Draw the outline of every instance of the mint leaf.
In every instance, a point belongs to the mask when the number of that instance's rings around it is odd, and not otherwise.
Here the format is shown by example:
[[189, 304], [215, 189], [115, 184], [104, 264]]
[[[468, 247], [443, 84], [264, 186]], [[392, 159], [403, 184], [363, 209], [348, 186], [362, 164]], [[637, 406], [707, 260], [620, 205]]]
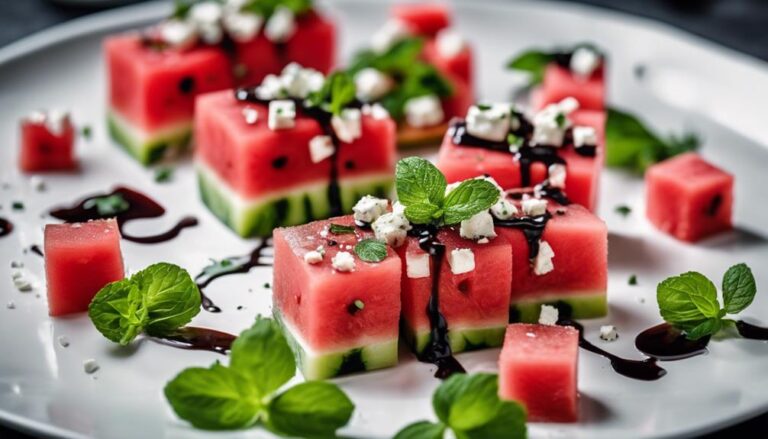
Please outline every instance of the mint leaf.
[[348, 73], [342, 72], [335, 72], [326, 78], [322, 88], [318, 91], [311, 94], [308, 99], [311, 104], [335, 115], [339, 115], [344, 108], [356, 100], [356, 89], [355, 84], [352, 78]]
[[293, 355], [283, 334], [277, 324], [272, 320], [257, 316], [256, 321], [251, 328], [242, 332], [232, 345], [230, 367], [236, 370], [251, 381], [255, 393], [260, 397], [266, 397], [278, 389], [295, 375], [296, 365]]
[[417, 157], [409, 157], [400, 160], [396, 166], [396, 189], [399, 201], [406, 206], [421, 203], [433, 204], [440, 207], [445, 197], [445, 191], [447, 184], [445, 177], [435, 166], [425, 159]]
[[173, 172], [174, 172], [173, 168], [167, 167], [161, 167], [155, 170], [154, 177], [154, 181], [157, 183], [165, 183], [171, 181], [173, 176]]
[[625, 205], [620, 205], [615, 208], [615, 212], [624, 217], [628, 217], [632, 210], [629, 206]]
[[406, 217], [411, 223], [418, 224], [429, 224], [439, 219], [444, 215], [444, 211], [439, 207], [435, 205], [427, 203], [417, 203], [406, 207], [404, 213]]
[[129, 344], [136, 336], [142, 332], [148, 320], [147, 310], [143, 302], [143, 297], [136, 284], [127, 279], [123, 279], [109, 284], [100, 290], [89, 305], [88, 314], [96, 329], [110, 341], [124, 345]]
[[507, 401], [502, 401], [494, 417], [484, 424], [470, 430], [463, 431], [461, 437], [468, 439], [523, 439], [527, 437], [526, 418], [526, 411], [521, 405], [515, 402]]
[[271, 429], [283, 435], [298, 437], [332, 436], [340, 428], [348, 423], [354, 409], [354, 405], [348, 397], [334, 384], [318, 381], [309, 381], [294, 386], [270, 401], [268, 408], [268, 424]]
[[726, 272], [723, 278], [722, 285], [722, 289], [725, 311], [730, 314], [736, 314], [747, 308], [752, 302], [756, 293], [756, 285], [755, 280], [750, 268], [746, 264], [742, 263], [730, 267]]
[[682, 324], [682, 328], [685, 332], [687, 339], [696, 340], [716, 333], [722, 328], [722, 320], [719, 318], [711, 318], [697, 322], [687, 322]]
[[257, 420], [262, 407], [259, 398], [244, 376], [232, 369], [217, 364], [208, 369], [200, 368], [190, 368], [183, 371], [167, 384], [163, 390], [166, 398], [177, 415], [198, 428], [212, 430], [238, 429], [250, 426]]
[[137, 286], [139, 291], [144, 297], [144, 302], [148, 315], [146, 331], [151, 334], [163, 334], [183, 326], [190, 322], [200, 311], [201, 300], [199, 290], [187, 271], [175, 265], [167, 263], [158, 263], [150, 266], [134, 275], [131, 279]]
[[442, 439], [446, 428], [444, 424], [440, 423], [434, 423], [427, 421], [421, 421], [412, 424], [399, 431], [393, 439]]
[[457, 224], [464, 220], [468, 219], [478, 213], [488, 209], [496, 203], [500, 195], [499, 190], [491, 183], [482, 179], [474, 179], [464, 181], [455, 189], [449, 193], [444, 202], [444, 207], [445, 213], [444, 222], [448, 225]]
[[530, 50], [522, 53], [508, 62], [506, 67], [509, 69], [524, 71], [530, 74], [530, 85], [535, 85], [541, 83], [543, 80], [544, 74], [546, 67], [549, 63], [554, 61], [554, 54], [538, 50]]
[[662, 316], [664, 320], [674, 325], [700, 321], [710, 318], [719, 318], [720, 308], [717, 298], [716, 286], [702, 274], [695, 272], [688, 272], [677, 276], [669, 278], [660, 283], [657, 288], [657, 298]]
[[375, 239], [365, 239], [356, 244], [354, 250], [360, 259], [367, 262], [379, 262], [384, 260], [387, 256], [387, 248], [386, 244]]
[[353, 234], [355, 230], [356, 229], [352, 226], [348, 226], [332, 223], [329, 227], [329, 229], [330, 233], [338, 235], [349, 234]]
[[96, 197], [89, 199], [83, 204], [83, 208], [88, 209], [95, 208], [99, 216], [104, 217], [110, 217], [126, 211], [130, 208], [130, 205], [120, 193], [102, 197]]

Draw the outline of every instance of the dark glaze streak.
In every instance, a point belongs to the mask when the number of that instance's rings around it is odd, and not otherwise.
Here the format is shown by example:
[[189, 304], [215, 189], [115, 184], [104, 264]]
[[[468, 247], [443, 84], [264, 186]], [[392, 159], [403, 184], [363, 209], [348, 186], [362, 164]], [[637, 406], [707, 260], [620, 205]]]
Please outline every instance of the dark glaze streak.
[[583, 335], [583, 326], [577, 322], [572, 320], [560, 320], [557, 324], [576, 328], [579, 332], [579, 345], [581, 348], [594, 353], [608, 359], [613, 369], [621, 375], [638, 380], [649, 381], [658, 380], [667, 374], [666, 370], [658, 366], [656, 358], [647, 358], [643, 360], [638, 360], [626, 359], [606, 351], [585, 339]]
[[526, 187], [531, 186], [531, 166], [536, 162], [544, 164], [548, 172], [549, 167], [554, 164], [559, 164], [566, 165], [566, 161], [558, 154], [557, 148], [551, 146], [537, 145], [538, 146], [521, 147], [515, 155], [520, 164], [521, 186]]
[[161, 344], [181, 349], [192, 350], [203, 350], [210, 351], [225, 355], [229, 352], [236, 337], [237, 336], [211, 329], [195, 327], [183, 327], [168, 335], [162, 336], [149, 336], [148, 338], [153, 341]]
[[716, 194], [711, 200], [706, 209], [705, 213], [707, 216], [714, 217], [717, 213], [722, 203], [723, 199], [722, 195]]
[[748, 339], [759, 340], [764, 340], [768, 341], [768, 327], [762, 327], [751, 324], [746, 322], [742, 320], [738, 320], [735, 324], [737, 330], [739, 334], [743, 337]]
[[41, 257], [44, 257], [44, 254], [42, 250], [39, 245], [35, 244], [29, 247], [29, 251]]
[[635, 340], [635, 347], [644, 354], [662, 361], [671, 361], [684, 359], [707, 353], [707, 346], [711, 337], [706, 337], [696, 340], [690, 340], [679, 330], [667, 323], [663, 323], [645, 330], [638, 335]]
[[506, 220], [502, 220], [494, 218], [494, 225], [501, 227], [516, 228], [522, 231], [528, 244], [529, 250], [529, 259], [534, 259], [538, 254], [540, 241], [547, 223], [552, 217], [548, 211], [545, 215], [533, 216], [514, 217]]
[[[117, 187], [113, 192], [93, 195], [84, 199], [72, 207], [57, 208], [50, 211], [50, 215], [68, 223], [85, 222], [91, 220], [105, 219], [115, 217], [118, 223], [122, 237], [127, 240], [138, 243], [149, 244], [164, 242], [172, 239], [178, 236], [182, 229], [195, 226], [199, 223], [195, 217], [185, 217], [176, 224], [172, 229], [160, 234], [141, 237], [133, 236], [124, 232], [124, 224], [132, 220], [154, 218], [162, 216], [165, 212], [164, 208], [154, 200], [141, 193], [125, 187]], [[119, 195], [128, 203], [128, 208], [113, 215], [100, 215], [95, 206], [87, 208], [84, 206], [92, 199], [105, 197]]]
[[204, 289], [217, 278], [235, 274], [244, 274], [249, 272], [252, 268], [262, 266], [270, 266], [272, 263], [262, 262], [263, 251], [271, 246], [270, 239], [264, 239], [250, 254], [225, 258], [223, 261], [229, 261], [225, 266], [222, 262], [214, 263], [205, 267], [195, 278], [196, 283], [201, 295], [201, 305], [203, 309], [209, 312], [217, 313], [221, 312], [221, 308], [215, 305], [213, 301], [204, 293]]
[[0, 218], [0, 237], [3, 237], [9, 235], [13, 230], [13, 224], [8, 220], [4, 218]]

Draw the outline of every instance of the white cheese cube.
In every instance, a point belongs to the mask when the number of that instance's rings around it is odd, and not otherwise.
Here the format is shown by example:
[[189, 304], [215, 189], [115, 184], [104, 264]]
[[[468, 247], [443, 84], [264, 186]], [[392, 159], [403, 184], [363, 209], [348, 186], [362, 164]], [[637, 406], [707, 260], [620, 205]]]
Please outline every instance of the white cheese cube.
[[549, 165], [548, 172], [548, 181], [550, 186], [556, 188], [565, 188], [566, 176], [566, 166], [562, 164], [556, 164]]
[[285, 42], [292, 37], [295, 32], [297, 27], [294, 14], [291, 9], [284, 6], [278, 6], [275, 10], [265, 26], [264, 33], [267, 39], [272, 42], [277, 43]]
[[310, 140], [309, 145], [310, 156], [313, 163], [318, 163], [330, 157], [334, 154], [335, 150], [332, 140], [328, 135], [317, 135]]
[[351, 143], [362, 136], [362, 115], [360, 110], [356, 108], [347, 108], [342, 110], [341, 114], [332, 116], [331, 120], [331, 124], [339, 140], [345, 143]]
[[413, 279], [429, 277], [430, 275], [430, 255], [425, 252], [417, 252], [413, 253], [409, 252], [406, 255], [406, 271], [407, 277]]
[[168, 45], [178, 48], [184, 48], [191, 47], [197, 41], [197, 32], [195, 26], [185, 21], [177, 20], [168, 20], [159, 25], [159, 37]]
[[593, 127], [587, 126], [575, 126], [572, 131], [574, 144], [574, 147], [578, 148], [584, 146], [597, 146], [597, 138], [596, 131]]
[[536, 275], [544, 275], [552, 271], [554, 267], [552, 260], [555, 255], [553, 250], [549, 244], [545, 241], [539, 241], [539, 251], [533, 263], [533, 270]]
[[404, 215], [405, 210], [405, 206], [401, 203], [399, 201], [395, 201], [392, 206], [392, 212], [399, 215]]
[[370, 195], [366, 195], [359, 200], [353, 207], [354, 217], [355, 220], [367, 223], [371, 223], [387, 212], [389, 204], [388, 200], [375, 197]]
[[350, 253], [346, 251], [341, 251], [336, 254], [332, 259], [332, 267], [336, 270], [340, 272], [349, 272], [354, 271], [355, 267], [355, 261], [354, 256]]
[[474, 254], [471, 249], [453, 249], [450, 254], [448, 260], [452, 273], [456, 275], [474, 271], [475, 267], [475, 261]]
[[495, 230], [493, 222], [493, 218], [488, 211], [483, 211], [460, 223], [460, 235], [462, 238], [469, 239], [494, 238], [497, 236]]
[[223, 26], [231, 37], [238, 42], [246, 42], [251, 40], [256, 37], [263, 24], [263, 16], [248, 12], [228, 12], [224, 14], [223, 21]]
[[304, 99], [312, 92], [317, 91], [322, 88], [325, 78], [321, 72], [310, 68], [302, 68], [298, 63], [289, 63], [283, 70], [281, 74], [280, 80], [282, 84], [282, 89], [290, 96], [295, 98]]
[[492, 215], [496, 218], [502, 220], [506, 220], [516, 215], [517, 215], [518, 211], [515, 205], [505, 198], [501, 198], [497, 203], [492, 206], [490, 210]]
[[434, 126], [440, 124], [444, 119], [444, 115], [441, 103], [439, 97], [435, 95], [428, 95], [410, 99], [405, 104], [406, 121], [410, 126], [418, 128]]
[[534, 216], [545, 215], [548, 203], [546, 199], [533, 198], [529, 198], [522, 201], [522, 206], [523, 214], [527, 216]]
[[438, 32], [436, 36], [436, 46], [439, 54], [444, 57], [448, 58], [452, 58], [460, 54], [466, 46], [465, 38], [456, 30], [449, 27]]
[[374, 52], [383, 53], [387, 51], [395, 44], [401, 40], [409, 36], [411, 33], [409, 26], [398, 19], [390, 19], [379, 29], [374, 33], [371, 39], [371, 47]]
[[386, 242], [390, 246], [394, 248], [401, 246], [406, 240], [408, 230], [411, 228], [410, 223], [404, 215], [392, 213], [385, 213], [377, 218], [372, 224], [372, 229], [375, 235], [376, 239]]
[[366, 104], [362, 106], [361, 111], [363, 115], [370, 116], [376, 120], [382, 120], [387, 119], [391, 116], [388, 110], [381, 105], [377, 103], [371, 104]]
[[495, 104], [491, 105], [474, 105], [469, 108], [466, 118], [466, 128], [468, 133], [476, 137], [487, 140], [500, 142], [506, 140], [510, 130], [511, 114], [511, 106], [507, 104]]
[[535, 145], [548, 145], [557, 147], [562, 146], [565, 133], [570, 124], [565, 112], [561, 110], [560, 106], [556, 104], [550, 104], [536, 114], [533, 119], [534, 131], [530, 142]]
[[614, 341], [618, 339], [619, 335], [615, 326], [613, 325], [604, 325], [600, 327], [600, 338], [605, 341]]
[[539, 318], [538, 323], [544, 325], [556, 325], [559, 318], [559, 312], [557, 308], [553, 306], [547, 305], [542, 305], [540, 310], [540, 314]]
[[283, 84], [281, 78], [272, 74], [268, 74], [263, 80], [261, 84], [255, 89], [255, 94], [259, 99], [268, 100], [276, 99], [284, 96]]
[[304, 257], [304, 261], [309, 264], [316, 264], [320, 263], [323, 259], [323, 254], [317, 250], [313, 250], [306, 253], [305, 253]]
[[217, 25], [222, 18], [223, 14], [223, 8], [218, 2], [212, 1], [204, 1], [206, 2], [195, 3], [190, 9], [188, 15], [188, 20], [192, 23], [199, 27], [204, 26]]
[[600, 64], [600, 55], [590, 48], [581, 46], [572, 53], [569, 66], [571, 71], [582, 78], [586, 78], [590, 77]]
[[371, 102], [377, 100], [387, 94], [394, 86], [394, 82], [390, 76], [374, 68], [366, 68], [361, 70], [354, 76], [354, 80], [357, 91], [357, 98], [363, 102]]
[[296, 111], [294, 102], [289, 100], [274, 100], [269, 103], [268, 126], [270, 130], [292, 129], [295, 125]]

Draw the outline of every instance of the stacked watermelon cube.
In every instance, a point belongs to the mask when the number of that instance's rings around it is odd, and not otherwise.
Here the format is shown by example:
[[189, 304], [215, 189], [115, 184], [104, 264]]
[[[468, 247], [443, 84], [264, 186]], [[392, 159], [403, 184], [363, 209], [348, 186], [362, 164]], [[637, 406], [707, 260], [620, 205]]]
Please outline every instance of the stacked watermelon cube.
[[541, 86], [537, 93], [538, 104], [542, 107], [546, 105], [558, 102], [568, 97], [573, 97], [578, 101], [582, 109], [590, 110], [603, 111], [605, 107], [606, 87], [605, 81], [607, 72], [605, 58], [599, 50], [590, 45], [580, 45], [567, 52], [557, 53], [545, 69]]

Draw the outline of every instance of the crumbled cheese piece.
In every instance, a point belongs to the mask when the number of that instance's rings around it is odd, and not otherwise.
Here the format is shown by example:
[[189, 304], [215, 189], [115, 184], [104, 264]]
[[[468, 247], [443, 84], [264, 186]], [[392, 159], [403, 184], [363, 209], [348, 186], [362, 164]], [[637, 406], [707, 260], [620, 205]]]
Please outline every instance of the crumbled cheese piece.
[[258, 119], [258, 113], [256, 109], [250, 107], [246, 107], [242, 109], [242, 113], [246, 123], [250, 125], [253, 125], [257, 123]]
[[340, 272], [349, 272], [354, 271], [355, 267], [355, 263], [354, 256], [350, 253], [346, 251], [342, 251], [337, 253], [332, 259], [332, 265], [334, 269]]
[[497, 236], [495, 230], [493, 222], [493, 218], [488, 211], [482, 211], [468, 219], [461, 222], [460, 227], [460, 235], [462, 238], [469, 239], [494, 238]]
[[222, 19], [223, 13], [223, 8], [217, 1], [206, 1], [193, 4], [188, 13], [188, 20], [192, 23], [198, 26], [207, 25], [213, 25], [218, 23]]
[[439, 97], [435, 95], [427, 95], [407, 100], [405, 104], [406, 121], [410, 126], [418, 128], [433, 126], [440, 124], [444, 119], [444, 115], [441, 103]]
[[416, 253], [406, 252], [406, 273], [408, 278], [416, 279], [419, 278], [425, 278], [430, 276], [430, 255], [424, 252], [414, 252]]
[[494, 104], [490, 105], [474, 105], [469, 108], [466, 118], [466, 128], [468, 133], [476, 137], [487, 140], [500, 142], [506, 140], [509, 133], [511, 121], [511, 106], [508, 104]]
[[523, 214], [527, 216], [534, 216], [545, 215], [548, 203], [546, 199], [531, 198], [522, 200], [522, 206]]
[[365, 195], [353, 206], [354, 218], [355, 220], [364, 222], [371, 223], [387, 212], [389, 204], [388, 200], [379, 198], [369, 195]]
[[600, 327], [600, 338], [605, 341], [614, 341], [618, 339], [619, 335], [614, 325], [604, 325]]
[[394, 81], [390, 76], [374, 68], [366, 68], [361, 70], [354, 76], [354, 80], [357, 91], [357, 98], [363, 102], [371, 102], [377, 100], [387, 94], [394, 86]]
[[228, 10], [224, 15], [223, 20], [223, 25], [227, 32], [235, 41], [242, 42], [246, 42], [252, 39], [257, 35], [263, 24], [263, 16], [249, 12], [234, 11], [234, 12]]
[[255, 88], [255, 93], [258, 98], [264, 100], [271, 100], [280, 97], [284, 97], [283, 84], [281, 78], [273, 74], [267, 74], [259, 86]]
[[540, 310], [540, 314], [539, 318], [538, 323], [544, 325], [556, 325], [559, 318], [559, 312], [557, 308], [553, 306], [547, 305], [542, 305]]
[[12, 279], [15, 287], [18, 291], [23, 292], [28, 292], [33, 290], [33, 284], [28, 280], [26, 275], [21, 271], [15, 271], [12, 275]]
[[590, 77], [600, 64], [600, 55], [590, 48], [581, 46], [572, 53], [569, 66], [571, 71], [575, 73], [582, 78], [586, 78]]
[[487, 238], [482, 238], [476, 241], [478, 242], [476, 243], [481, 244], [486, 244], [490, 242], [491, 241]]
[[178, 20], [169, 20], [160, 24], [158, 29], [161, 40], [171, 46], [179, 48], [186, 48], [194, 45], [197, 39], [197, 32], [195, 26], [189, 22]]
[[554, 258], [555, 254], [549, 243], [543, 240], [539, 242], [539, 251], [533, 263], [533, 270], [536, 275], [544, 275], [552, 271], [554, 267], [552, 260]]
[[411, 228], [410, 223], [404, 215], [392, 212], [381, 215], [372, 224], [372, 229], [374, 232], [376, 239], [386, 242], [390, 246], [395, 248], [401, 246], [406, 240], [408, 230]]
[[312, 138], [309, 143], [310, 158], [313, 163], [318, 163], [330, 157], [334, 154], [335, 150], [332, 140], [328, 135], [317, 135]]
[[471, 249], [453, 249], [450, 254], [448, 260], [452, 273], [456, 275], [470, 272], [475, 269], [475, 261], [474, 254]]
[[51, 110], [47, 111], [35, 111], [29, 114], [26, 118], [28, 122], [39, 125], [44, 125], [47, 130], [54, 136], [58, 136], [62, 135], [66, 127], [70, 122], [70, 117], [69, 112], [62, 110]]
[[347, 108], [342, 110], [341, 114], [332, 116], [331, 120], [331, 124], [339, 140], [345, 143], [350, 143], [362, 136], [362, 115], [360, 110], [356, 108]]
[[30, 183], [34, 190], [38, 191], [39, 192], [45, 191], [47, 187], [45, 181], [42, 177], [35, 175], [30, 178]]
[[597, 138], [596, 131], [593, 127], [585, 126], [575, 126], [572, 131], [573, 135], [574, 147], [578, 148], [584, 146], [595, 146], [597, 143]]
[[383, 53], [389, 50], [394, 44], [407, 37], [412, 33], [408, 25], [397, 19], [390, 19], [379, 29], [374, 33], [371, 39], [371, 47], [375, 53]]
[[560, 110], [562, 112], [566, 115], [568, 115], [573, 112], [577, 110], [580, 106], [578, 100], [573, 97], [567, 97], [562, 99], [559, 103], [555, 104]]
[[562, 146], [565, 133], [570, 123], [565, 113], [555, 104], [550, 104], [534, 116], [533, 121], [534, 129], [531, 143], [538, 145]]
[[505, 220], [517, 215], [518, 211], [515, 205], [505, 198], [500, 198], [498, 202], [492, 206], [490, 210], [492, 215], [498, 219]]
[[267, 39], [272, 42], [279, 43], [285, 42], [293, 36], [297, 28], [295, 17], [292, 10], [284, 6], [278, 6], [273, 13], [266, 25], [264, 31], [264, 33]]
[[83, 362], [83, 366], [85, 373], [90, 374], [92, 374], [97, 371], [100, 367], [96, 360], [92, 359], [88, 359]]
[[269, 129], [274, 130], [289, 129], [295, 126], [296, 111], [294, 102], [290, 100], [274, 100], [269, 103], [268, 125]]
[[320, 231], [320, 237], [323, 238], [327, 237], [328, 235], [328, 229], [324, 229]]
[[367, 104], [363, 105], [361, 110], [362, 114], [370, 116], [376, 120], [382, 120], [387, 119], [391, 116], [387, 109], [378, 103], [373, 104]]
[[314, 69], [308, 68], [304, 68], [296, 63], [290, 63], [285, 67], [281, 73], [280, 80], [282, 84], [282, 89], [288, 96], [301, 99], [305, 98], [311, 93], [321, 89], [325, 80], [324, 74]]
[[447, 58], [452, 58], [460, 54], [464, 49], [466, 45], [464, 37], [456, 30], [452, 28], [446, 28], [438, 32], [436, 36], [436, 46], [440, 55]]
[[399, 201], [395, 201], [392, 206], [392, 213], [394, 213], [400, 215], [404, 215], [405, 210], [405, 206], [401, 203]]
[[548, 172], [548, 181], [550, 186], [556, 188], [565, 188], [566, 174], [566, 166], [562, 164], [556, 164], [549, 165]]
[[320, 263], [323, 259], [324, 255], [321, 252], [314, 250], [306, 253], [305, 253], [304, 257], [304, 261], [309, 264], [315, 264]]
[[69, 340], [66, 336], [62, 335], [57, 338], [59, 345], [65, 348], [69, 346], [70, 344]]

